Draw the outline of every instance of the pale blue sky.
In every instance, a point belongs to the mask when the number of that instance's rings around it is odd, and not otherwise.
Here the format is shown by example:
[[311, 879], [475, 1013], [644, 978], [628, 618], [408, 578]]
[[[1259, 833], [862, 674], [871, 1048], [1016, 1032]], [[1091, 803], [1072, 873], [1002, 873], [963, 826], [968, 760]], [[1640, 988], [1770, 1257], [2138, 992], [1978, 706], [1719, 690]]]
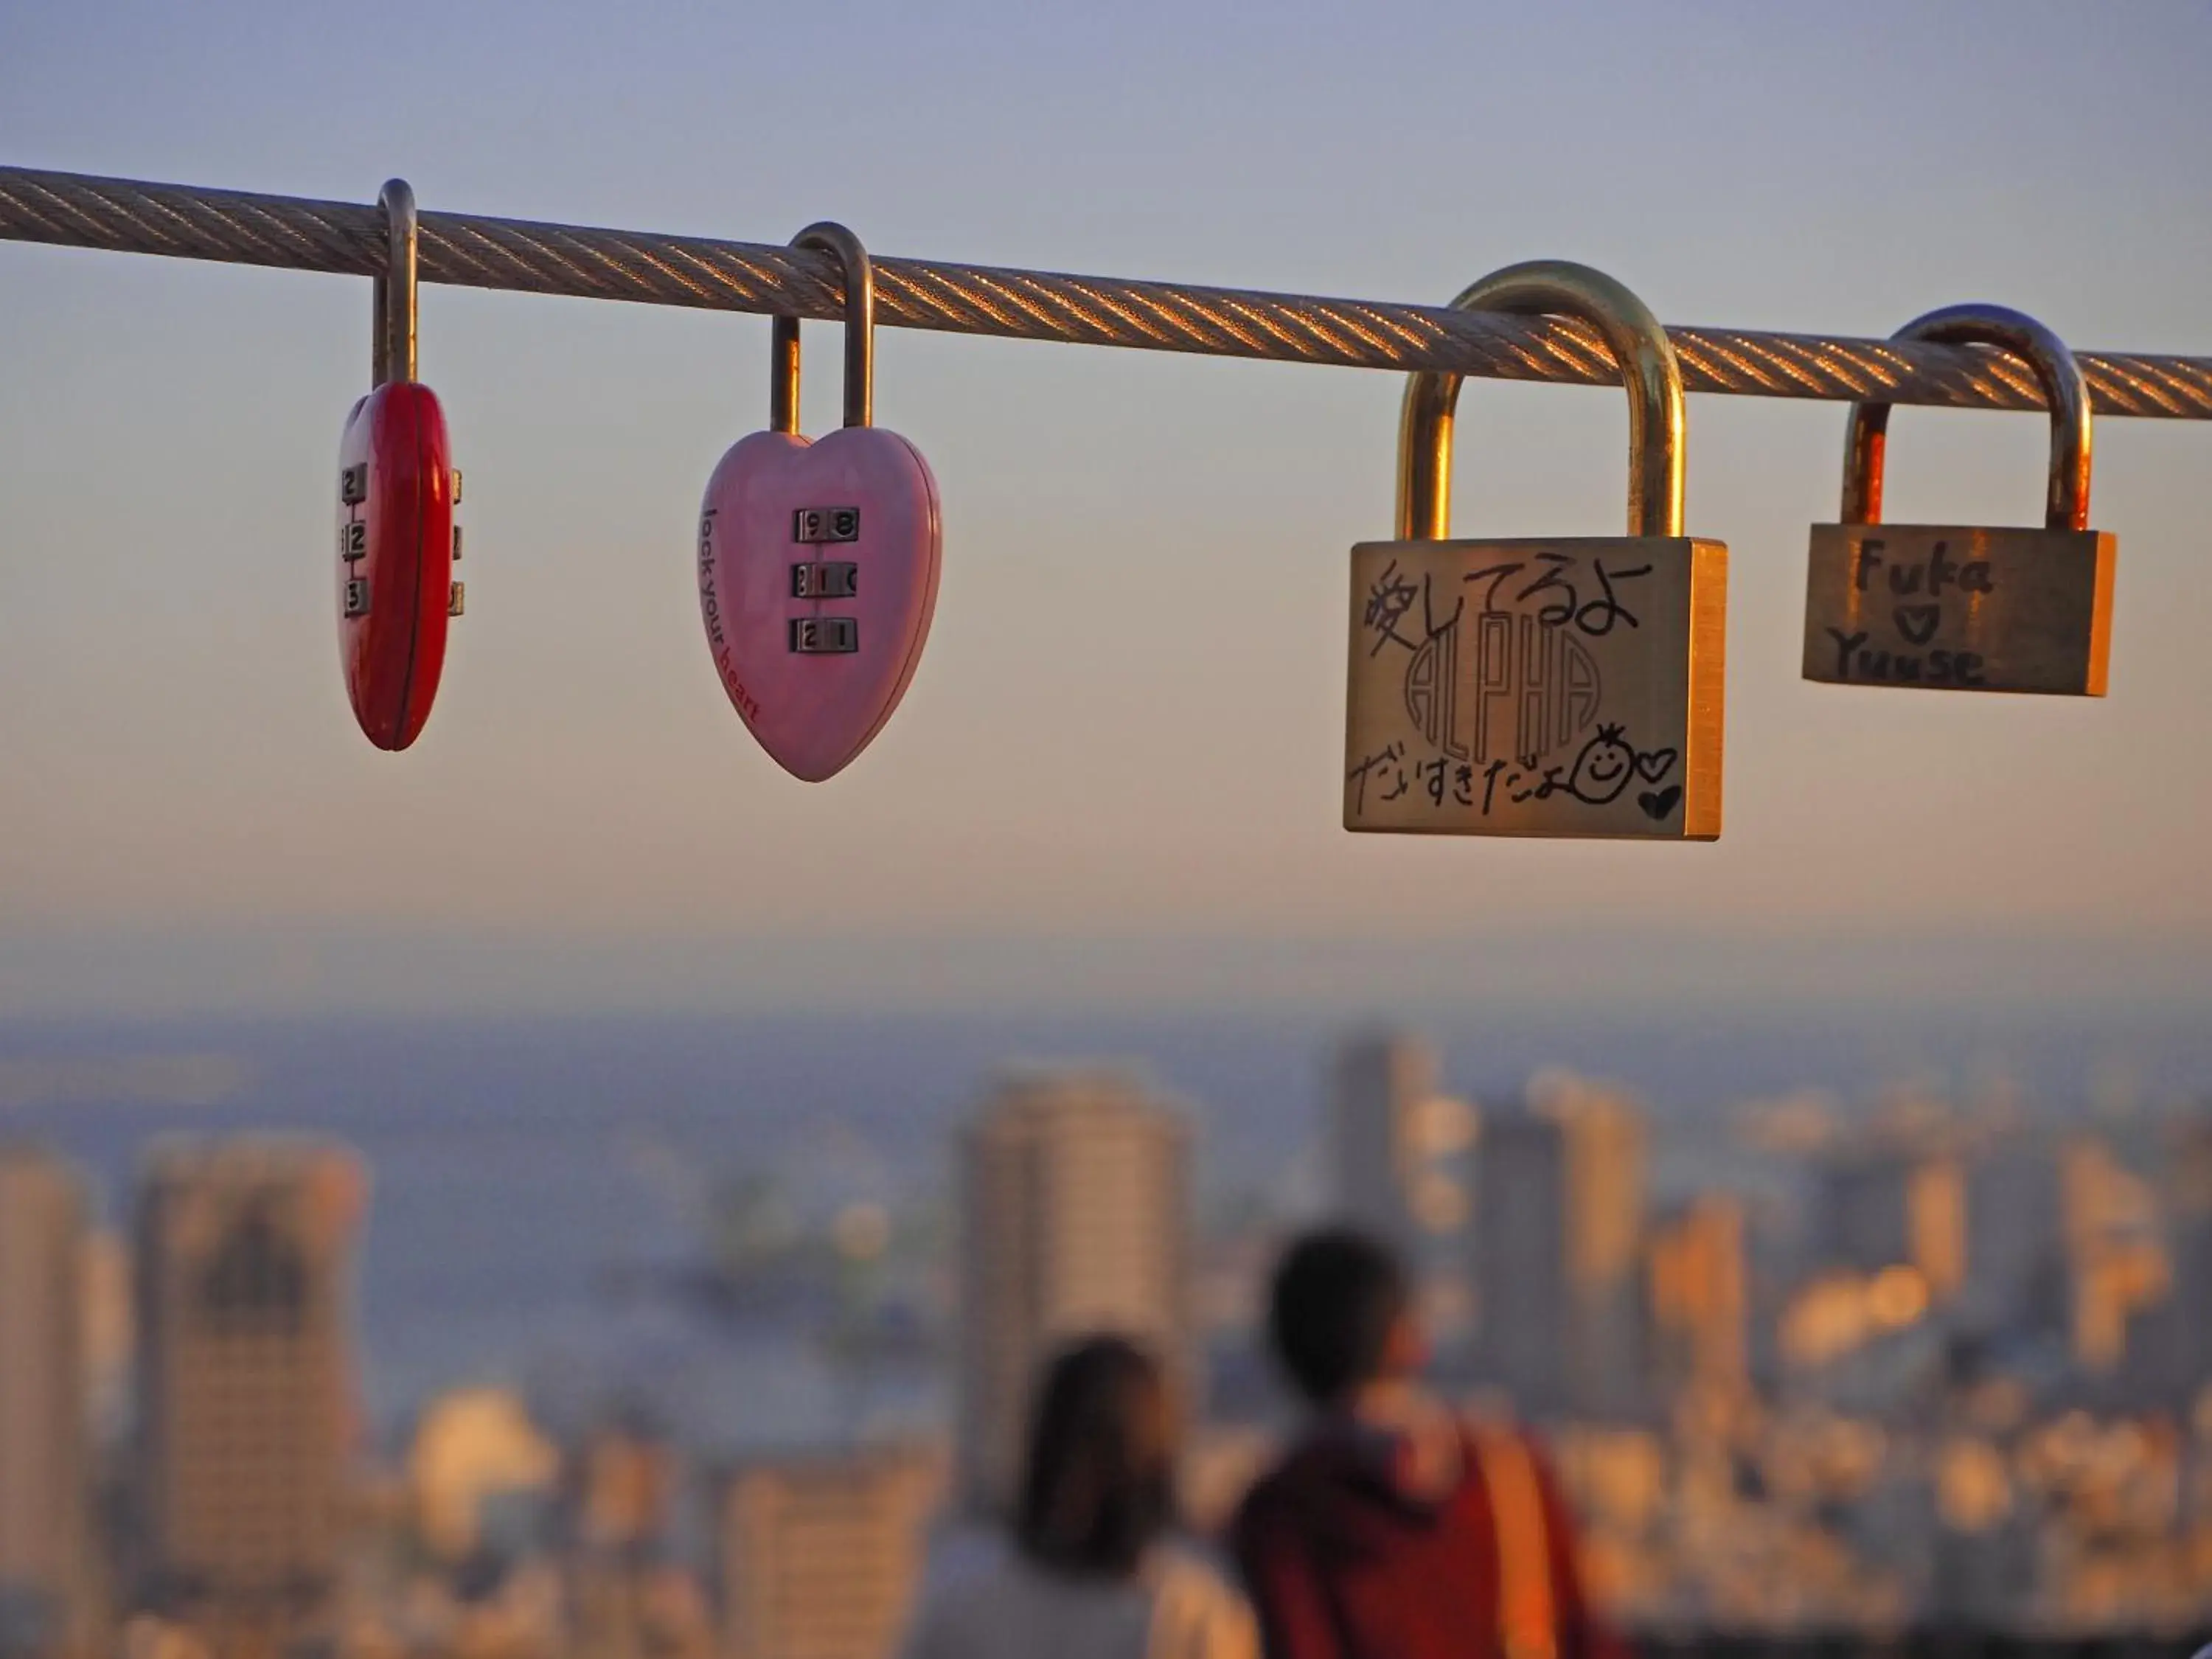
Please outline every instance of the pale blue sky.
[[[0, 1010], [93, 1000], [128, 976], [191, 939], [396, 939], [397, 980], [486, 995], [552, 949], [628, 963], [734, 949], [771, 985], [778, 939], [844, 939], [865, 988], [871, 939], [1076, 940], [1187, 937], [1479, 942], [1620, 931], [1647, 939], [2081, 939], [2155, 987], [2212, 949], [2209, 752], [2212, 427], [2110, 420], [2099, 428], [2094, 521], [2122, 544], [2111, 696], [2103, 702], [1952, 698], [1802, 685], [1796, 670], [1807, 524], [1834, 516], [1841, 408], [1692, 398], [1689, 527], [1732, 545], [1727, 834], [1711, 848], [1351, 838], [1338, 828], [1346, 549], [1388, 529], [1395, 376], [885, 332], [877, 410], [933, 459], [945, 499], [946, 566], [935, 633], [906, 705], [866, 757], [830, 786], [794, 784], [756, 752], [716, 687], [688, 580], [693, 514], [715, 457], [765, 417], [765, 320], [429, 288], [422, 352], [467, 471], [470, 605], [427, 736], [404, 757], [378, 755], [354, 732], [337, 676], [325, 551], [330, 462], [368, 350], [365, 281], [0, 245]], [[882, 252], [1431, 301], [1502, 263], [1553, 254], [1608, 269], [1671, 321], [1883, 334], [1932, 305], [1987, 297], [2032, 311], [2080, 346], [2212, 353], [2212, 6], [1962, 4], [1361, 7], [0, 5], [0, 161], [359, 200], [401, 173], [427, 206], [774, 241], [831, 216]], [[1617, 392], [1474, 383], [1462, 404], [1460, 532], [1615, 532], [1625, 424]], [[1893, 426], [1893, 519], [2032, 522], [2045, 436], [2033, 417], [1905, 411]], [[834, 417], [835, 331], [808, 331], [810, 425]], [[256, 985], [315, 981], [274, 945]]]

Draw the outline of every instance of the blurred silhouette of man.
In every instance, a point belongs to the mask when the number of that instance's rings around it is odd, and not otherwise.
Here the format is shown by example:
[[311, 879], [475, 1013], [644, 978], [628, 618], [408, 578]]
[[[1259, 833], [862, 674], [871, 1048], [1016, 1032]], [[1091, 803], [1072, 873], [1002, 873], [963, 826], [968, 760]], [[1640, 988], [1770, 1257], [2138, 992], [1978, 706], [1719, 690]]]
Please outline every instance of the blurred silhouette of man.
[[1403, 1267], [1386, 1248], [1358, 1232], [1331, 1227], [1298, 1238], [1279, 1263], [1272, 1287], [1268, 1330], [1277, 1360], [1313, 1412], [1309, 1425], [1279, 1464], [1250, 1490], [1232, 1523], [1231, 1544], [1260, 1619], [1267, 1659], [1616, 1659], [1618, 1649], [1592, 1620], [1582, 1590], [1570, 1518], [1550, 1472], [1533, 1446], [1515, 1431], [1473, 1427], [1421, 1385], [1428, 1350]]

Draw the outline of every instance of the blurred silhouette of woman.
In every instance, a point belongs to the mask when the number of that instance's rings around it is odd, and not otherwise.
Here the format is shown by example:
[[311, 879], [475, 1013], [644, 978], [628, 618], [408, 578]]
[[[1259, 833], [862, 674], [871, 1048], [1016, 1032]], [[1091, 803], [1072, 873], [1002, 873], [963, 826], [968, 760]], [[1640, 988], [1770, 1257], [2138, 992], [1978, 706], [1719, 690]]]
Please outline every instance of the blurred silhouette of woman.
[[928, 1596], [906, 1648], [906, 1659], [1258, 1659], [1257, 1626], [1241, 1595], [1201, 1560], [1165, 1541], [1173, 1524], [1176, 1425], [1165, 1378], [1151, 1356], [1120, 1337], [1095, 1337], [1068, 1348], [1048, 1364], [1037, 1393], [1012, 1534], [1012, 1547], [985, 1567], [940, 1586]]

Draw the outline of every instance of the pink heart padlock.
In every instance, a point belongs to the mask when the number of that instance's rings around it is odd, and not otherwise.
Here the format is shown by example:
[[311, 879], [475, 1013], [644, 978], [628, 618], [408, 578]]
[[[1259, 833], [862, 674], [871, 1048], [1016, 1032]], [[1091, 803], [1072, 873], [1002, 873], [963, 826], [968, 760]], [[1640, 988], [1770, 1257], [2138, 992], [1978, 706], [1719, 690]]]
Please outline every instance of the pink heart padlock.
[[846, 326], [844, 427], [812, 444], [798, 431], [799, 355], [797, 319], [779, 317], [774, 324], [771, 429], [745, 436], [726, 452], [711, 476], [702, 504], [698, 546], [701, 604], [708, 642], [726, 692], [758, 743], [781, 767], [805, 781], [823, 781], [850, 763], [889, 720], [910, 682], [929, 630], [939, 580], [941, 534], [938, 489], [926, 461], [905, 438], [872, 426], [873, 275], [865, 249], [847, 228], [827, 222], [807, 228], [793, 242], [835, 252], [843, 263]]

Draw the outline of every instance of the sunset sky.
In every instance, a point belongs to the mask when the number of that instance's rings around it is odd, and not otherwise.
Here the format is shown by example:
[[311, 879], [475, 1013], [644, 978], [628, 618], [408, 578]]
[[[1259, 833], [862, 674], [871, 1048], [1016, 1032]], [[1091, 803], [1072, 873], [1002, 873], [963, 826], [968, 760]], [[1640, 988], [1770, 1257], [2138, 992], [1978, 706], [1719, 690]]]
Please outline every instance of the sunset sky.
[[[426, 737], [404, 756], [374, 752], [354, 729], [338, 675], [326, 545], [338, 429], [368, 369], [368, 282], [0, 242], [0, 1014], [137, 1006], [629, 1000], [1024, 994], [1356, 992], [1369, 972], [1504, 985], [1513, 960], [1559, 981], [1702, 972], [1747, 985], [1800, 962], [1808, 990], [1954, 975], [2188, 998], [2212, 981], [2212, 424], [2101, 422], [2092, 521], [2120, 540], [2110, 697], [2100, 702], [1844, 690], [1797, 678], [1808, 525], [1836, 516], [1841, 406], [1692, 398], [1688, 528], [1731, 546], [1725, 835], [1714, 847], [1352, 837], [1339, 828], [1347, 549], [1389, 532], [1398, 376], [884, 331], [876, 411], [929, 456], [945, 500], [945, 565], [934, 634], [907, 702], [867, 755], [829, 785], [793, 783], [756, 750], [715, 683], [690, 573], [699, 492], [725, 446], [766, 421], [768, 322], [757, 318], [426, 287], [421, 354], [465, 468], [469, 605]], [[0, 9], [0, 163], [362, 201], [400, 173], [426, 207], [774, 242], [834, 216], [881, 253], [1437, 303], [1494, 266], [1553, 255], [1611, 271], [1671, 322], [1881, 335], [1934, 305], [1987, 298], [2032, 312], [2079, 347], [2212, 354], [2212, 9], [2001, 3], [1483, 7], [102, 5]], [[1617, 391], [1470, 382], [1461, 404], [1455, 526], [1462, 535], [1620, 532], [1626, 421]], [[1905, 410], [1892, 426], [1892, 520], [2029, 524], [2039, 517], [2045, 434], [2039, 417]], [[836, 331], [807, 329], [808, 427], [835, 423]]]

